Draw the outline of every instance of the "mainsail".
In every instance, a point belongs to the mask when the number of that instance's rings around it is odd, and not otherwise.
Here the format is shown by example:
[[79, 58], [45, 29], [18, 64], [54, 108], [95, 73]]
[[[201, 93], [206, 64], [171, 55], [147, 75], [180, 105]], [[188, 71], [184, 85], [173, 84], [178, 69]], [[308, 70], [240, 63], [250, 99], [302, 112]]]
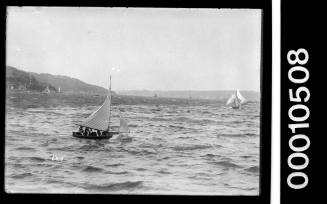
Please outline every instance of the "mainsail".
[[107, 131], [108, 131], [109, 127], [109, 122], [111, 107], [110, 109], [111, 103], [111, 98], [110, 93], [111, 95], [110, 91], [106, 99], [100, 108], [90, 115], [86, 120], [79, 124], [78, 125], [85, 127], [87, 127], [98, 130]]
[[239, 98], [240, 103], [242, 104], [246, 102], [246, 100], [241, 94], [239, 90], [238, 89], [236, 93], [238, 100]]
[[100, 108], [93, 113], [83, 122], [79, 124], [78, 125], [91, 128], [93, 129], [105, 131], [109, 131], [110, 126], [111, 106], [111, 75], [110, 78], [110, 82], [108, 95], [106, 98], [106, 99]]
[[226, 104], [227, 105], [228, 105], [234, 102], [235, 98], [236, 98], [236, 94], [234, 93], [228, 100]]

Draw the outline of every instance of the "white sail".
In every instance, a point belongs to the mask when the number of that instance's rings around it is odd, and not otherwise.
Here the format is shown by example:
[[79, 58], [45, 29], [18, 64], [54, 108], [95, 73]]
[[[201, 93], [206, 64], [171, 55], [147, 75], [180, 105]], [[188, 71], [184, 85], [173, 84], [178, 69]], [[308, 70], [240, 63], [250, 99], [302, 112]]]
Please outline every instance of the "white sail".
[[98, 130], [107, 131], [109, 127], [109, 123], [111, 100], [110, 94], [109, 94], [104, 102], [101, 107], [89, 116], [86, 120], [79, 124], [78, 125], [85, 127], [87, 127]]
[[239, 90], [237, 90], [237, 94], [236, 92], [237, 96], [237, 97], [242, 105], [244, 102], [245, 104], [246, 100], [241, 94]]
[[228, 100], [226, 104], [227, 105], [233, 104], [233, 107], [237, 107], [236, 108], [240, 106], [240, 105], [245, 103], [246, 101], [246, 100], [242, 95], [239, 90], [236, 90], [236, 92], [232, 94], [232, 95]]
[[228, 100], [226, 104], [227, 105], [228, 105], [234, 102], [236, 97], [235, 93], [233, 94], [232, 95]]
[[120, 123], [119, 132], [124, 133], [125, 133], [130, 131], [128, 127], [127, 121], [122, 117], [120, 117]]

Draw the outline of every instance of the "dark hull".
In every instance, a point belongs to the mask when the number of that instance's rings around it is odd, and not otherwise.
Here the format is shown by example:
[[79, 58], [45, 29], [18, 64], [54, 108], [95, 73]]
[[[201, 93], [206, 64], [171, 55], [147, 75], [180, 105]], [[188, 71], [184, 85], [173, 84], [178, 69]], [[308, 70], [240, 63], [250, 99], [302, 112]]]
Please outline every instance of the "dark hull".
[[118, 132], [110, 132], [105, 135], [99, 136], [93, 135], [85, 136], [81, 134], [78, 132], [73, 132], [73, 137], [84, 139], [93, 139], [97, 140], [102, 139], [110, 139], [113, 135], [118, 134], [120, 133]]

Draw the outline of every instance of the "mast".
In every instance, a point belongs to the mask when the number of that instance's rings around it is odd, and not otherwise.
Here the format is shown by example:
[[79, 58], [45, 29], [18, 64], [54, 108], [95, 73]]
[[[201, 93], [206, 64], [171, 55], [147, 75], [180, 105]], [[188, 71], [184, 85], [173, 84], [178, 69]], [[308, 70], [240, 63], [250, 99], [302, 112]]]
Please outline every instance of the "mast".
[[109, 116], [108, 129], [108, 133], [110, 130], [110, 125], [111, 111], [111, 97], [112, 99], [111, 92], [111, 76], [110, 74], [110, 79], [109, 90], [109, 94], [110, 98], [109, 101], [110, 99], [109, 110]]

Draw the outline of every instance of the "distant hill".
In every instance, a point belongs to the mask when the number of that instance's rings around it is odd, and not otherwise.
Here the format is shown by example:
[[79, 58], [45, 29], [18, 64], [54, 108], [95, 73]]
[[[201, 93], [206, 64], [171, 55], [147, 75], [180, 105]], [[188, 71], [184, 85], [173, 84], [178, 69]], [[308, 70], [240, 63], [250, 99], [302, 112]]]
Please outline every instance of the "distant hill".
[[80, 80], [73, 78], [65, 76], [58, 75], [54, 75], [43, 73], [26, 72], [11, 66], [6, 66], [6, 72], [7, 84], [12, 84], [15, 88], [21, 85], [26, 85], [26, 88], [32, 90], [40, 91], [45, 89], [45, 87], [49, 86], [49, 90], [57, 90], [59, 87], [61, 92], [76, 93], [84, 93], [105, 94], [109, 91], [104, 88], [99, 86], [88, 84]]
[[[21, 86], [26, 87], [27, 90], [43, 91], [47, 87], [53, 91], [57, 91], [60, 86], [60, 92], [73, 93], [103, 94], [107, 94], [108, 90], [102, 87], [94, 85], [88, 84], [80, 80], [73, 78], [65, 76], [58, 75], [54, 75], [43, 73], [26, 72], [11, 66], [6, 66], [6, 78], [7, 86], [13, 86], [16, 90]], [[206, 91], [161, 91], [139, 90], [126, 90], [122, 91], [116, 91], [112, 93], [114, 94], [134, 96], [153, 97], [157, 95], [158, 99], [162, 97], [169, 98], [196, 99], [219, 100], [227, 100], [232, 94], [235, 90], [228, 90]], [[241, 94], [249, 101], [260, 101], [260, 93], [253, 91], [240, 90]]]
[[[221, 100], [228, 100], [228, 98], [236, 91], [234, 90], [228, 90], [206, 91], [160, 91], [138, 90], [125, 90], [123, 91], [116, 91], [116, 93], [120, 95], [141, 96], [153, 97], [157, 94], [157, 97], [177, 98], [198, 99]], [[258, 101], [260, 100], [260, 96], [259, 92], [252, 91], [240, 90], [241, 94], [249, 101]]]
[[83, 93], [87, 93], [104, 94], [109, 93], [107, 92], [109, 91], [102, 87], [94, 85], [88, 84], [80, 80], [73, 78], [65, 76], [58, 75], [54, 75], [41, 73], [42, 74], [33, 73], [33, 75], [38, 81], [42, 82], [46, 82], [58, 88], [60, 87], [60, 89], [62, 92]]
[[56, 91], [57, 89], [49, 83], [43, 82], [38, 81], [34, 76], [29, 74], [30, 73], [25, 72], [13, 67], [7, 65], [6, 70], [6, 81], [7, 85], [12, 87], [15, 89], [23, 89], [37, 91], [42, 91], [47, 87], [52, 91]]

